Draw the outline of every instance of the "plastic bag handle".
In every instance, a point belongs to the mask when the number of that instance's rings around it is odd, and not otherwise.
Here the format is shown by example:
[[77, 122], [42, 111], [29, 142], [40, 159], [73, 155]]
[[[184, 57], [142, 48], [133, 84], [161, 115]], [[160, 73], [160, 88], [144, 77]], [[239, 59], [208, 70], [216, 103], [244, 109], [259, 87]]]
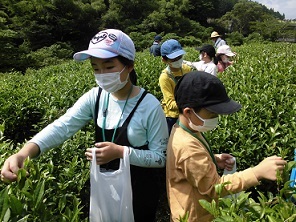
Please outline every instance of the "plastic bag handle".
[[[129, 148], [126, 146], [124, 146], [123, 158], [120, 158], [120, 166], [118, 170], [122, 170], [125, 166], [126, 168], [127, 163], [126, 159], [129, 158]], [[92, 148], [92, 160], [91, 164], [97, 167], [94, 167], [95, 175], [95, 179], [97, 179], [97, 171], [98, 169], [100, 173], [100, 165], [97, 165], [96, 160], [96, 150], [99, 148]]]

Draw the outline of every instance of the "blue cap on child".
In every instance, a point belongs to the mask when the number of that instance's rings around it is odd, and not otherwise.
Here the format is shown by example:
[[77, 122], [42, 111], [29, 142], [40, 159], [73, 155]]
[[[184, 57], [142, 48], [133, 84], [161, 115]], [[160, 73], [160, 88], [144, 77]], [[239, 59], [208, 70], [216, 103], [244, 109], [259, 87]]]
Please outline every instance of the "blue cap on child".
[[173, 59], [185, 54], [185, 51], [183, 50], [181, 45], [177, 40], [173, 39], [170, 39], [166, 41], [161, 45], [161, 56], [165, 56], [169, 59]]

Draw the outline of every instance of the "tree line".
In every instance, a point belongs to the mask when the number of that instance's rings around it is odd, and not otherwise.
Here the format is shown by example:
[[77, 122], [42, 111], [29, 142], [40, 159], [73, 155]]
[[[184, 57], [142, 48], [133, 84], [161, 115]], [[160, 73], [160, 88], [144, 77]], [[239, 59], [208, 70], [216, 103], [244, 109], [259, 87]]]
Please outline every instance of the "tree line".
[[[210, 33], [214, 30], [225, 35], [245, 37], [257, 32], [263, 40], [274, 40], [282, 36], [287, 22], [282, 22], [285, 16], [258, 3], [246, 0], [1, 0], [0, 7], [0, 41], [2, 48], [0, 55], [0, 72], [20, 71], [24, 73], [29, 68], [39, 68], [51, 64], [57, 64], [66, 59], [72, 58], [73, 52], [87, 48], [89, 39], [100, 30], [106, 28], [115, 28], [120, 29], [129, 34], [135, 42], [137, 50], [144, 50], [152, 43], [154, 35], [160, 34], [168, 38], [176, 38], [185, 46], [192, 46], [208, 41]], [[242, 44], [241, 40], [237, 44]]]

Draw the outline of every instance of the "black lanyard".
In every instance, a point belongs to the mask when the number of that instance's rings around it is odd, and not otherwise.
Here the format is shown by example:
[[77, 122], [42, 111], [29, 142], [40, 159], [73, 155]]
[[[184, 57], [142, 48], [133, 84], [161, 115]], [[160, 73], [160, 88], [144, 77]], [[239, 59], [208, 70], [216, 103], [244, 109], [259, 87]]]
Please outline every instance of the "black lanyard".
[[197, 139], [205, 146], [213, 161], [216, 166], [217, 170], [218, 168], [218, 166], [216, 160], [212, 151], [206, 138], [203, 134], [201, 134], [206, 141], [208, 143], [206, 143], [203, 141], [194, 133], [179, 121], [179, 120], [178, 118], [177, 123], [178, 125], [187, 132], [193, 136]]

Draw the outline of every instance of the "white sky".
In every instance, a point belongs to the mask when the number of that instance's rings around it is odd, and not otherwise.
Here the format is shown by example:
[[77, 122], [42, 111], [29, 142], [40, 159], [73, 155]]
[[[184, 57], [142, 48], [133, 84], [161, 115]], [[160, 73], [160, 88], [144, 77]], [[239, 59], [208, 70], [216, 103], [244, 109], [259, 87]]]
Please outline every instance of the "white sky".
[[268, 8], [273, 8], [275, 12], [277, 11], [282, 14], [284, 13], [286, 19], [296, 19], [296, 0], [252, 0], [258, 2], [264, 5]]

